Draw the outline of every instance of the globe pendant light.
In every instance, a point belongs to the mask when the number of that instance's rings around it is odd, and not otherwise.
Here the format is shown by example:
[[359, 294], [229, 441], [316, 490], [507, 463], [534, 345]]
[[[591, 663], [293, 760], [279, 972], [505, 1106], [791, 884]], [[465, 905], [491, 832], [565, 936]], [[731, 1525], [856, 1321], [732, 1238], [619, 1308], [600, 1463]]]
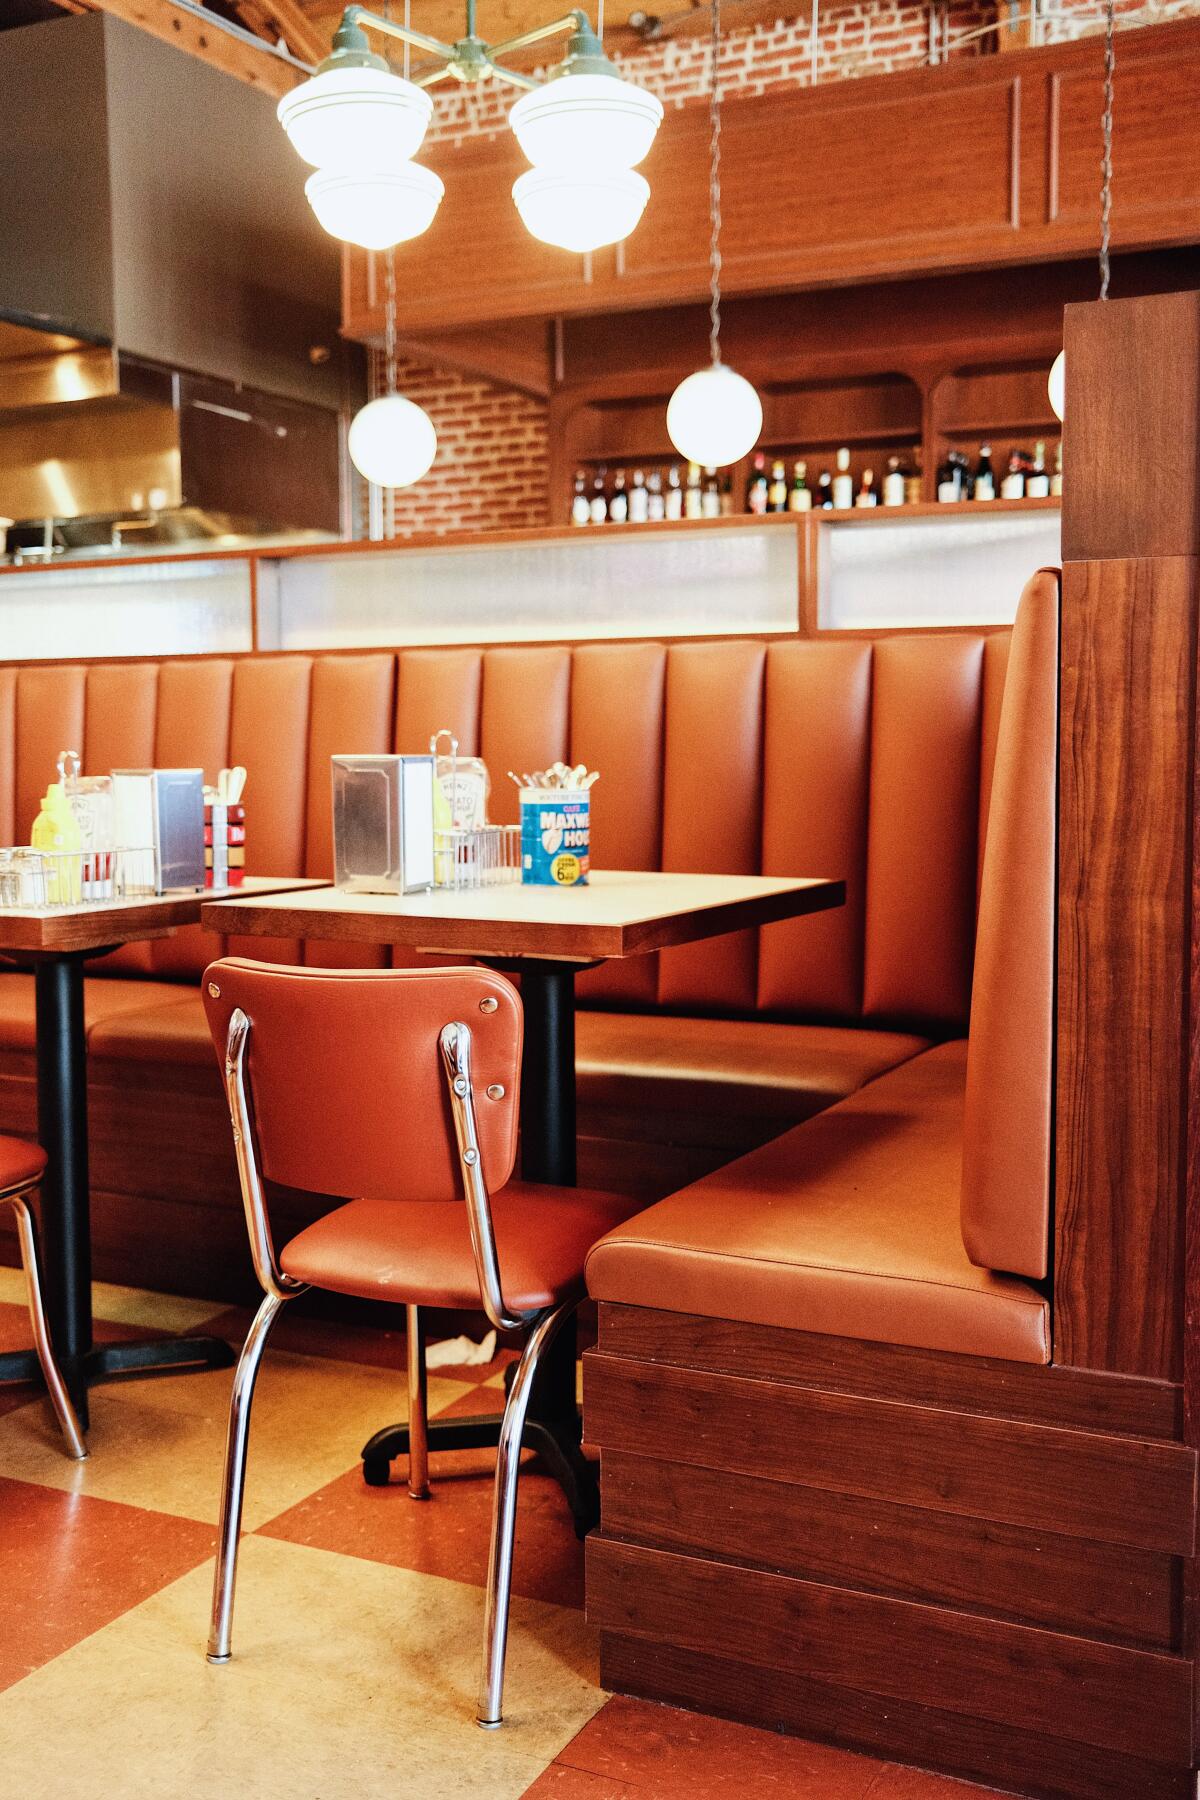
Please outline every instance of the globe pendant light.
[[394, 170], [360, 175], [318, 170], [305, 183], [305, 194], [320, 224], [331, 236], [369, 250], [384, 250], [420, 235], [429, 227], [444, 194], [444, 182], [432, 171], [411, 161]]
[[[1106, 0], [1106, 15], [1104, 73], [1104, 101], [1102, 117], [1101, 220], [1099, 251], [1100, 283], [1099, 300], [1107, 301], [1110, 281], [1110, 258], [1113, 125], [1113, 108], [1115, 57], [1115, 0]], [[1048, 379], [1048, 396], [1051, 407], [1060, 422], [1065, 418], [1066, 351], [1060, 351], [1051, 368]]]
[[424, 89], [394, 73], [383, 58], [371, 52], [368, 39], [357, 24], [344, 19], [333, 40], [333, 50], [313, 77], [280, 99], [276, 114], [295, 150], [306, 161], [325, 172], [345, 174], [398, 169], [419, 150], [432, 114], [432, 101]]
[[748, 453], [758, 439], [762, 425], [761, 400], [753, 386], [720, 360], [720, 91], [719, 86], [720, 0], [711, 0], [710, 162], [711, 366], [685, 378], [671, 395], [666, 418], [668, 436], [681, 456], [704, 467], [720, 467], [736, 461]]
[[634, 169], [650, 150], [664, 113], [657, 97], [618, 76], [584, 15], [578, 13], [565, 60], [543, 85], [526, 93], [512, 108], [508, 118], [520, 145], [533, 167], [517, 179], [511, 192], [520, 217], [533, 237], [557, 247], [583, 254], [624, 240], [638, 224], [649, 198], [649, 185]]
[[356, 414], [348, 432], [348, 450], [351, 461], [366, 480], [380, 487], [408, 487], [426, 475], [434, 460], [437, 448], [436, 428], [425, 411], [396, 391], [395, 293], [394, 258], [389, 251], [386, 263], [385, 357], [385, 395], [369, 402]]

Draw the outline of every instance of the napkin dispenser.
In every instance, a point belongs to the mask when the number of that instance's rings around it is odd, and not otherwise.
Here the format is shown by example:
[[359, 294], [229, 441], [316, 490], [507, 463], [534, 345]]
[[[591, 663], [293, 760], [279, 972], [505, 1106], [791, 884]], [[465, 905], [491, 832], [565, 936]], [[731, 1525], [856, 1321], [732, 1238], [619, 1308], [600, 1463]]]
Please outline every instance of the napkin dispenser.
[[434, 757], [427, 755], [334, 756], [332, 757], [334, 865], [336, 886], [349, 892], [404, 894], [428, 890], [434, 886]]
[[165, 893], [174, 890], [202, 889], [205, 884], [205, 829], [202, 769], [144, 769], [112, 771], [115, 841], [124, 863], [125, 891]]

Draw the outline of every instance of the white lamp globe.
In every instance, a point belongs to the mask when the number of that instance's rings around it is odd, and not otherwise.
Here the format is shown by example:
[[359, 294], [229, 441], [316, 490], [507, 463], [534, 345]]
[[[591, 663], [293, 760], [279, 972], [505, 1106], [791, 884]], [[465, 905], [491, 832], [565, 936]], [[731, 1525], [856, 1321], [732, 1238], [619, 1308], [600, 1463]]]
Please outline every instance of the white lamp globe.
[[559, 75], [520, 98], [510, 111], [509, 122], [527, 159], [536, 168], [595, 167], [607, 170], [632, 169], [647, 156], [663, 117], [663, 106], [656, 96], [614, 74], [579, 73]]
[[378, 252], [422, 234], [432, 222], [444, 193], [444, 183], [432, 170], [410, 162], [396, 171], [358, 175], [319, 170], [307, 179], [304, 191], [320, 224], [332, 237]]
[[1060, 421], [1064, 420], [1065, 406], [1065, 378], [1066, 372], [1065, 351], [1060, 351], [1051, 367], [1048, 379], [1048, 393], [1050, 404], [1055, 414]]
[[583, 254], [620, 241], [628, 236], [639, 222], [650, 194], [648, 183], [634, 170], [590, 171], [576, 168], [557, 173], [535, 168], [518, 177], [511, 192], [521, 219], [532, 235], [544, 243]]
[[667, 430], [671, 441], [682, 457], [703, 467], [719, 467], [736, 461], [750, 451], [760, 436], [763, 415], [760, 398], [752, 385], [726, 365], [719, 363], [684, 378], [672, 395], [667, 408]]
[[298, 155], [318, 169], [344, 173], [398, 169], [418, 152], [432, 113], [432, 100], [424, 90], [383, 68], [351, 66], [323, 70], [282, 97], [276, 113]]
[[372, 400], [358, 412], [351, 424], [348, 435], [348, 449], [352, 463], [368, 481], [380, 486], [397, 488], [412, 485], [427, 473], [436, 456], [437, 438], [432, 421], [422, 408], [398, 393]]

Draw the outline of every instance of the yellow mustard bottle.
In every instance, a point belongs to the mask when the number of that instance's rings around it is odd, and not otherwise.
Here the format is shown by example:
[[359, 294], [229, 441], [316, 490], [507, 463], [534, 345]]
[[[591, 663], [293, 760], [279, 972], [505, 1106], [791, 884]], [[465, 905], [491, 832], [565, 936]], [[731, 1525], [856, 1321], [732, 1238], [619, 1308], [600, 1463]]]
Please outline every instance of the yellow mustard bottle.
[[61, 782], [51, 782], [48, 787], [31, 832], [31, 848], [52, 854], [47, 862], [46, 899], [49, 904], [76, 904], [80, 898], [82, 869], [80, 853], [83, 847], [81, 830]]

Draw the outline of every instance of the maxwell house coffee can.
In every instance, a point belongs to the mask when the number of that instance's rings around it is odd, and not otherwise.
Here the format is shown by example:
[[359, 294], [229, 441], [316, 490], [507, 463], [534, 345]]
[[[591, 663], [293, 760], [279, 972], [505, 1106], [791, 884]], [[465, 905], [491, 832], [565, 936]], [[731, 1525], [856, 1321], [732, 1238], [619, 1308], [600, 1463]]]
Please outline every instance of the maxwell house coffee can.
[[568, 886], [587, 883], [589, 863], [590, 792], [576, 789], [541, 789], [525, 788], [520, 793], [522, 855], [522, 881], [526, 884]]

